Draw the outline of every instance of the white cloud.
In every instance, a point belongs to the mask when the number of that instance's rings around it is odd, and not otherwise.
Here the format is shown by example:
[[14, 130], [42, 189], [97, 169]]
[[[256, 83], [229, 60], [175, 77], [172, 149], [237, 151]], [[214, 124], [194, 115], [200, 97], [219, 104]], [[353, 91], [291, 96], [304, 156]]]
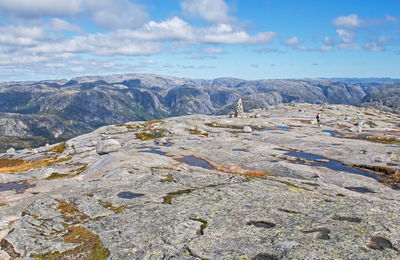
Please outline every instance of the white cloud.
[[386, 15], [385, 17], [386, 21], [394, 23], [399, 23], [400, 21], [400, 19], [397, 17], [389, 15]]
[[17, 47], [20, 46], [31, 46], [39, 43], [44, 40], [46, 35], [44, 30], [42, 28], [34, 26], [35, 27], [17, 26], [10, 25], [8, 26], [0, 26], [0, 43], [1, 45]]
[[329, 37], [325, 36], [327, 37], [324, 37], [324, 41], [323, 39], [325, 45], [328, 46], [333, 46], [335, 45], [335, 41]]
[[292, 48], [293, 49], [302, 50], [300, 51], [305, 51], [310, 50], [305, 46], [303, 46], [301, 41], [299, 40], [297, 36], [293, 36], [295, 37], [288, 38], [287, 40], [283, 41], [283, 44]]
[[365, 42], [364, 48], [365, 50], [375, 52], [380, 52], [385, 51], [385, 48], [380, 44], [376, 42], [367, 42], [366, 44]]
[[84, 6], [87, 11], [96, 25], [102, 28], [108, 29], [125, 28], [135, 28], [140, 26], [144, 24], [148, 19], [148, 15], [145, 10], [143, 6], [140, 5], [127, 0], [84, 0]]
[[215, 48], [205, 48], [207, 49], [203, 49], [203, 52], [210, 55], [216, 54], [220, 54], [224, 53], [224, 50], [223, 49]]
[[362, 26], [363, 22], [363, 20], [359, 19], [357, 15], [355, 14], [351, 14], [347, 16], [340, 16], [334, 19], [333, 22], [334, 26], [340, 28], [356, 28]]
[[225, 23], [232, 19], [228, 16], [229, 8], [227, 4], [226, 4], [224, 0], [183, 0], [181, 3], [181, 7], [185, 15], [192, 18], [195, 17], [195, 18], [199, 17], [203, 19], [208, 22], [215, 23]]
[[301, 44], [300, 40], [295, 36], [293, 37], [292, 37], [288, 39], [283, 42], [285, 45], [292, 46], [290, 47], [296, 46]]
[[69, 23], [69, 22], [62, 19], [56, 18], [54, 18], [49, 21], [49, 23], [44, 27], [47, 29], [51, 31], [73, 31], [77, 32], [81, 31], [80, 27], [76, 25]]
[[7, 14], [11, 13], [16, 16], [36, 17], [45, 16], [60, 16], [71, 15], [76, 14], [82, 10], [82, 0], [70, 0], [66, 1], [54, 0], [0, 0], [0, 10], [2, 10]]

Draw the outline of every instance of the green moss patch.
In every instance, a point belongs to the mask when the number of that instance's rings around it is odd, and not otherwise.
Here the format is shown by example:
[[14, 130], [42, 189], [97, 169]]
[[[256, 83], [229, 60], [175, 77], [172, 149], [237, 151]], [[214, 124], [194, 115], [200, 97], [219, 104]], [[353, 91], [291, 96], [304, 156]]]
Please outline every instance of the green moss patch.
[[195, 190], [196, 189], [188, 189], [184, 190], [180, 190], [168, 193], [166, 194], [168, 195], [164, 196], [162, 204], [172, 204], [173, 199], [179, 196], [184, 194], [188, 194]]
[[175, 182], [175, 181], [172, 176], [173, 175], [168, 175], [166, 178], [160, 179], [160, 182], [163, 182], [161, 183], [166, 182]]
[[80, 174], [88, 168], [88, 167], [89, 166], [85, 165], [81, 167], [77, 169], [76, 168], [76, 173], [74, 174], [79, 175]]
[[51, 180], [61, 178], [65, 178], [71, 176], [67, 174], [61, 174], [57, 172], [53, 172], [50, 176], [46, 177], [45, 180]]
[[142, 132], [144, 133], [137, 133], [135, 134], [137, 138], [143, 141], [148, 140], [150, 140], [163, 137], [165, 136], [164, 134], [157, 132], [150, 132], [152, 133], [146, 132]]
[[98, 235], [94, 234], [81, 226], [74, 226], [68, 228], [68, 233], [64, 237], [64, 242], [71, 243], [79, 243], [80, 245], [74, 248], [61, 253], [57, 251], [55, 252], [50, 252], [42, 255], [38, 255], [34, 256], [34, 259], [41, 260], [72, 259], [76, 259], [99, 260], [103, 260], [107, 259], [110, 253], [104, 246], [101, 241]]
[[202, 223], [200, 229], [200, 235], [203, 235], [204, 234], [204, 230], [207, 226], [207, 224], [208, 224], [206, 220], [199, 218], [191, 218], [191, 220], [200, 222]]

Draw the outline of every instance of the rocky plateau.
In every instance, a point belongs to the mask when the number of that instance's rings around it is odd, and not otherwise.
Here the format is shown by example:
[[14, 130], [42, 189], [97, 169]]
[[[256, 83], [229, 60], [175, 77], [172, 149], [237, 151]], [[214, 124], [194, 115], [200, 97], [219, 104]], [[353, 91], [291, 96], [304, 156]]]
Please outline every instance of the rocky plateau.
[[399, 80], [387, 79], [287, 79], [265, 80], [246, 80], [234, 78], [220, 78], [211, 80], [182, 78], [147, 74], [124, 74], [120, 75], [80, 77], [69, 80], [62, 80], [27, 82], [8, 82], [0, 83], [0, 153], [12, 146], [17, 149], [39, 146], [49, 143], [57, 143], [94, 130], [101, 126], [139, 120], [143, 121], [190, 114], [206, 114], [215, 115], [228, 114], [234, 107], [238, 99], [242, 98], [246, 112], [259, 108], [264, 109], [277, 104], [286, 103], [341, 104], [371, 107], [395, 113], [400, 113], [400, 101]]
[[[371, 108], [361, 108], [348, 105], [322, 105], [296, 103], [275, 105], [250, 111], [240, 118], [196, 114], [151, 121], [138, 121], [100, 127], [96, 130], [58, 144], [0, 154], [0, 259], [400, 259], [400, 157], [400, 115]], [[315, 122], [315, 113], [321, 113], [321, 125]]]

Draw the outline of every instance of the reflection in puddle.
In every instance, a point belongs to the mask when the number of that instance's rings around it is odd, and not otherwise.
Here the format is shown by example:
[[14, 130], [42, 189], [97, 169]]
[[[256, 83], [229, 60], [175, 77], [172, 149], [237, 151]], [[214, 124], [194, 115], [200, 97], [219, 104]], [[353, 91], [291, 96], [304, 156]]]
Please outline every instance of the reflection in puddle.
[[267, 127], [263, 127], [263, 129], [258, 130], [261, 132], [265, 131], [274, 130], [274, 128]]
[[145, 153], [149, 153], [156, 154], [164, 156], [166, 155], [165, 153], [160, 151], [154, 150], [143, 150], [138, 152]]
[[375, 193], [375, 192], [366, 188], [360, 187], [344, 187], [347, 189], [355, 192], [364, 193]]
[[[380, 177], [374, 174], [353, 168], [345, 165], [335, 160], [331, 160], [327, 162], [325, 161], [317, 161], [312, 163], [312, 166], [324, 167], [337, 171], [342, 171], [354, 174], [362, 175], [363, 176], [372, 178], [378, 180], [380, 179]], [[301, 152], [291, 151], [285, 150], [287, 151], [284, 155], [296, 157], [303, 159], [314, 160], [328, 160], [328, 159], [322, 156]], [[298, 163], [298, 161], [295, 162]]]
[[193, 166], [202, 167], [202, 168], [211, 170], [214, 169], [208, 162], [202, 159], [192, 156], [186, 156], [184, 157], [176, 160], [183, 162], [191, 166]]
[[260, 136], [260, 134], [251, 134], [254, 136]]
[[144, 194], [137, 193], [127, 192], [119, 192], [117, 196], [121, 198], [128, 199], [138, 198], [139, 197], [144, 196]]
[[242, 152], [248, 152], [248, 150], [246, 149], [234, 149], [231, 151]]
[[333, 136], [344, 136], [344, 134], [334, 131], [330, 130], [322, 130], [322, 132], [331, 134]]
[[342, 163], [339, 162], [334, 160], [332, 160], [328, 162], [315, 162], [311, 165], [313, 166], [317, 166], [324, 167], [334, 170], [339, 171], [349, 172], [349, 173], [361, 175], [367, 177], [372, 178], [376, 180], [380, 180], [380, 177], [374, 174], [356, 169], [342, 164]]
[[291, 130], [290, 129], [290, 128], [286, 126], [277, 126], [276, 128], [287, 131]]
[[36, 185], [33, 185], [29, 184], [25, 181], [21, 181], [23, 182], [14, 182], [4, 183], [0, 183], [0, 192], [4, 191], [15, 190], [16, 193], [23, 193], [24, 190], [35, 186]]
[[308, 153], [292, 151], [288, 151], [288, 152], [283, 155], [285, 155], [289, 156], [298, 157], [303, 159], [316, 160], [325, 160], [326, 158], [321, 156]]
[[320, 186], [320, 185], [316, 183], [302, 182], [302, 184], [303, 184], [315, 187]]

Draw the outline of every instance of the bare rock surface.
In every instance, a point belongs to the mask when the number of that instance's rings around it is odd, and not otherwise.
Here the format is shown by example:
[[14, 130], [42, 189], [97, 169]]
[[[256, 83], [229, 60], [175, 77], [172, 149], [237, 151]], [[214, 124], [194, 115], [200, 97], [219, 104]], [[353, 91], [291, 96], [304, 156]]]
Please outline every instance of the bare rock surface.
[[[242, 118], [230, 118], [223, 116], [194, 115], [147, 122], [133, 122], [100, 128], [91, 133], [74, 138], [58, 146], [38, 148], [36, 155], [28, 149], [18, 150], [13, 154], [0, 154], [0, 256], [6, 259], [59, 258], [65, 257], [107, 259], [394, 259], [400, 256], [400, 216], [399, 159], [400, 116], [386, 112], [341, 105], [282, 104], [263, 110], [256, 110]], [[113, 152], [100, 156], [96, 151], [99, 139], [104, 141], [115, 140], [123, 146]], [[362, 134], [351, 131], [359, 120], [363, 121]], [[321, 113], [321, 128], [315, 124], [315, 113]], [[251, 132], [243, 133], [244, 126], [250, 126]]]

